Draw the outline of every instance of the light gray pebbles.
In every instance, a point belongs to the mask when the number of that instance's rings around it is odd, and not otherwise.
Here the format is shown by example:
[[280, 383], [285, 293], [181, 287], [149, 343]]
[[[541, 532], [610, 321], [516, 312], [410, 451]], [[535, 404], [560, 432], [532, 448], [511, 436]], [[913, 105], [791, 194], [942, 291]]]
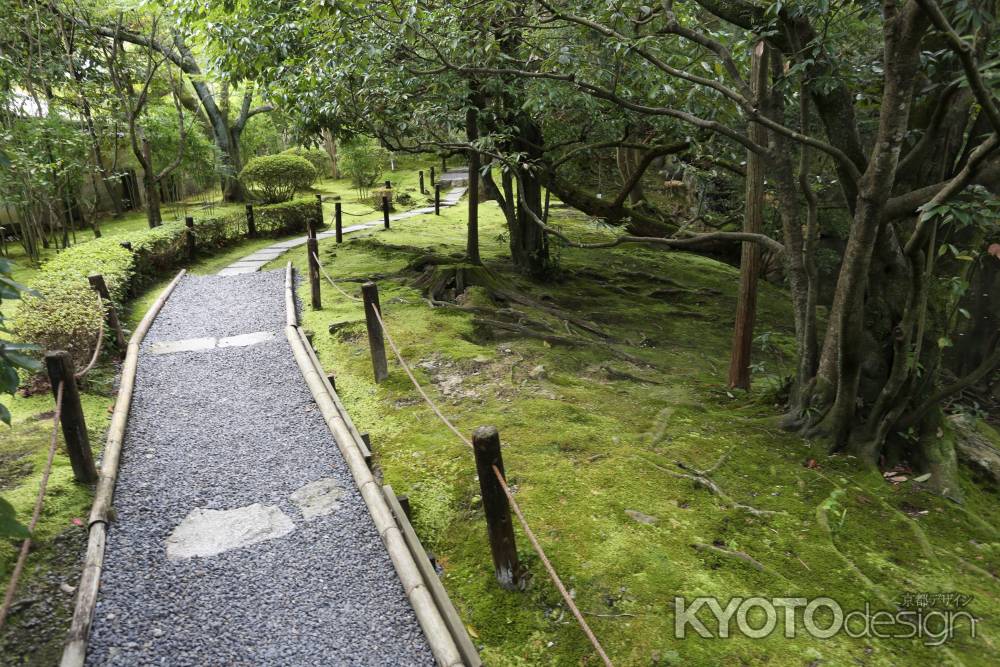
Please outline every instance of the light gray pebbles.
[[[303, 380], [284, 335], [283, 271], [226, 277], [184, 277], [168, 301], [144, 341], [114, 503], [117, 517], [110, 527], [103, 577], [88, 653], [87, 665], [433, 665], [433, 657], [354, 482]], [[275, 537], [213, 555], [167, 559], [167, 539], [194, 510], [232, 510], [258, 504], [279, 509], [295, 526]], [[203, 337], [224, 337], [263, 331], [278, 332], [274, 338], [254, 345], [157, 355], [148, 353], [151, 343]], [[331, 512], [305, 516], [293, 493], [324, 478], [341, 489]]]

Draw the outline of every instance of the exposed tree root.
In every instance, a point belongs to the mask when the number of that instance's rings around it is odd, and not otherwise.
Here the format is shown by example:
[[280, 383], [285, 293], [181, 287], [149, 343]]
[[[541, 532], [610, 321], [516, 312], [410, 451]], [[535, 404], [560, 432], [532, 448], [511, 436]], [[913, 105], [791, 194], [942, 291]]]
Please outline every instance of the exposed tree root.
[[[723, 503], [731, 508], [741, 510], [758, 517], [765, 517], [786, 514], [782, 511], [762, 510], [736, 501], [721, 489], [719, 485], [708, 477], [703, 475], [675, 472], [642, 457], [636, 457], [648, 464], [675, 478], [688, 480], [718, 497]], [[678, 463], [680, 467], [690, 470], [690, 468], [685, 468], [684, 464]]]
[[474, 318], [473, 323], [478, 326], [508, 331], [516, 333], [522, 336], [543, 340], [553, 345], [578, 346], [584, 345], [585, 341], [575, 337], [563, 336], [552, 334], [543, 333], [523, 325], [495, 320], [478, 318]]
[[610, 379], [617, 380], [627, 380], [641, 383], [657, 385], [663, 385], [664, 383], [659, 381], [638, 376], [615, 368], [607, 364], [603, 364], [601, 368], [607, 375]]
[[725, 549], [714, 545], [699, 543], [691, 544], [691, 547], [699, 551], [705, 551], [719, 554], [734, 559], [738, 560], [749, 565], [756, 570], [784, 580], [789, 581], [786, 577], [775, 570], [765, 565], [745, 552]]

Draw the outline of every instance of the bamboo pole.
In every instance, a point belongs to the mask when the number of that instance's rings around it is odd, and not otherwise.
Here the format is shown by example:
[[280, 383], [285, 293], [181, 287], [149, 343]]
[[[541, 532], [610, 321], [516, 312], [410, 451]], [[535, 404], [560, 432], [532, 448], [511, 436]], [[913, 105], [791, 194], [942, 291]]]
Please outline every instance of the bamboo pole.
[[89, 537], [87, 553], [81, 578], [79, 583], [75, 608], [60, 665], [62, 667], [82, 667], [86, 657], [87, 644], [97, 600], [105, 550], [108, 518], [117, 477], [123, 441], [133, 394], [138, 361], [139, 347], [155, 318], [185, 273], [182, 269], [151, 306], [136, 329], [128, 343], [118, 396], [114, 407], [103, 456], [102, 466], [89, 521]]

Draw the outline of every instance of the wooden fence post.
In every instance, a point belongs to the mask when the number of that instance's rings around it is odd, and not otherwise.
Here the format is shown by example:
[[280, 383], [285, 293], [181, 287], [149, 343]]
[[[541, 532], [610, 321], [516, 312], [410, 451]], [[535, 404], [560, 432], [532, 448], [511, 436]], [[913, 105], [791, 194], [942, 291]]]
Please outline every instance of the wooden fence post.
[[185, 217], [187, 248], [187, 256], [188, 260], [193, 260], [195, 256], [196, 246], [196, 242], [194, 228], [194, 219], [190, 216]]
[[386, 181], [385, 179], [385, 188], [387, 189], [391, 189], [392, 187], [392, 185], [391, 180], [387, 179]]
[[430, 173], [429, 175], [430, 179], [430, 183], [433, 187], [436, 181], [435, 176], [435, 167], [431, 165], [430, 169]]
[[318, 255], [318, 240], [316, 236], [316, 229], [312, 224], [308, 224], [307, 229], [308, 233], [307, 248], [308, 271], [311, 291], [311, 305], [314, 311], [322, 308], [321, 301], [321, 292], [320, 275]]
[[446, 156], [442, 155], [441, 159], [442, 163], [442, 174], [446, 172], [447, 170]]
[[496, 466], [505, 478], [499, 435], [497, 429], [492, 426], [483, 426], [476, 429], [473, 434], [473, 444], [477, 470], [491, 551], [497, 580], [502, 588], [514, 591], [520, 587], [521, 568], [518, 559], [509, 504], [503, 489], [492, 468]]
[[434, 203], [435, 215], [440, 215], [440, 183], [435, 183], [434, 187], [435, 189], [434, 199]]
[[65, 351], [54, 351], [46, 354], [45, 359], [53, 394], [57, 397], [59, 383], [63, 382], [63, 395], [61, 416], [60, 421], [65, 442], [76, 481], [84, 483], [93, 483], [97, 481], [98, 475], [94, 463], [80, 397], [74, 376], [74, 367], [69, 353]]
[[342, 214], [342, 206], [341, 202], [335, 202], [335, 225], [336, 243], [341, 244], [343, 241]]
[[319, 225], [322, 225], [323, 219], [323, 202], [321, 194], [316, 194], [315, 196], [317, 204]]
[[389, 202], [387, 196], [382, 196], [382, 206], [384, 227], [386, 230], [390, 229], [389, 208]]
[[102, 274], [93, 274], [88, 277], [89, 284], [100, 296], [107, 310], [107, 319], [108, 323], [115, 333], [116, 343], [120, 357], [125, 355], [127, 343], [118, 315], [116, 308], [111, 299], [110, 294]]
[[248, 203], [245, 207], [248, 233], [248, 237], [256, 237], [256, 228], [253, 205]]
[[388, 377], [388, 371], [383, 332], [380, 324], [375, 314], [376, 310], [381, 317], [377, 285], [370, 281], [362, 284], [362, 291], [368, 336], [375, 379], [376, 383], [380, 383]]
[[423, 170], [418, 171], [419, 186], [419, 190], [420, 194], [425, 194], [424, 174]]

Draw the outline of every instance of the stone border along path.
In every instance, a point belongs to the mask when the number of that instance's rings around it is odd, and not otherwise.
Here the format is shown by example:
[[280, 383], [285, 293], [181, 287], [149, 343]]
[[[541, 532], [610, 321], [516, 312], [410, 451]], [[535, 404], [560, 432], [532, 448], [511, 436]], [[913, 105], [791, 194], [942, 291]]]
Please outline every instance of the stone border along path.
[[303, 378], [285, 336], [284, 275], [279, 271], [227, 277], [190, 275], [182, 278], [143, 341], [115, 496], [116, 519], [110, 524], [102, 579], [87, 656], [87, 665], [434, 665], [434, 657], [362, 497]]
[[[306, 244], [307, 236], [297, 238], [280, 242], [243, 257], [219, 271], [219, 276], [229, 276], [256, 272], [291, 249]], [[443, 183], [455, 183], [460, 185], [454, 187], [441, 197], [440, 208], [455, 206], [467, 190], [468, 170], [454, 170], [445, 173], [439, 180]], [[377, 219], [343, 227], [342, 232], [346, 234], [382, 226], [384, 222], [380, 211]], [[435, 212], [433, 205], [390, 215], [390, 222]], [[334, 229], [317, 234], [319, 240], [331, 238], [337, 234]]]

